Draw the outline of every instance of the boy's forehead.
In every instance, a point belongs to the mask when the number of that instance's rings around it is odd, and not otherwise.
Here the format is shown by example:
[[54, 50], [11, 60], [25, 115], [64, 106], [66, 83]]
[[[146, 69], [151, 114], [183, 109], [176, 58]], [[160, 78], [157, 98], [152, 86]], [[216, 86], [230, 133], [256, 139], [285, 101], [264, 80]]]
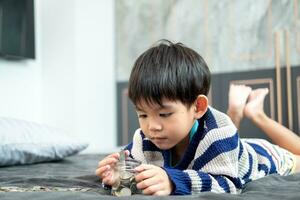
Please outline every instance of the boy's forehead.
[[162, 109], [164, 109], [173, 108], [177, 106], [178, 102], [177, 101], [173, 101], [165, 99], [164, 98], [161, 102], [161, 105], [155, 102], [148, 102], [144, 100], [138, 101], [140, 102], [136, 105], [136, 109], [138, 110], [153, 109], [157, 110]]

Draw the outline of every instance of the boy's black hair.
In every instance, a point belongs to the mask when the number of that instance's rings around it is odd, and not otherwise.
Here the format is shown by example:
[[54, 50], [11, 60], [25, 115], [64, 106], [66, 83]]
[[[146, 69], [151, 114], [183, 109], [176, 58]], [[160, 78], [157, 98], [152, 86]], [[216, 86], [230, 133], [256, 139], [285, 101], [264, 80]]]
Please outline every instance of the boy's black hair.
[[167, 40], [160, 40], [157, 44], [149, 49], [139, 56], [135, 62], [130, 76], [128, 93], [130, 98], [135, 105], [138, 105], [142, 100], [149, 104], [157, 104], [162, 105], [162, 99], [173, 100], [180, 100], [184, 105], [191, 106], [199, 94], [207, 95], [210, 87], [210, 72], [203, 58], [195, 51], [185, 46], [181, 43], [173, 43]]

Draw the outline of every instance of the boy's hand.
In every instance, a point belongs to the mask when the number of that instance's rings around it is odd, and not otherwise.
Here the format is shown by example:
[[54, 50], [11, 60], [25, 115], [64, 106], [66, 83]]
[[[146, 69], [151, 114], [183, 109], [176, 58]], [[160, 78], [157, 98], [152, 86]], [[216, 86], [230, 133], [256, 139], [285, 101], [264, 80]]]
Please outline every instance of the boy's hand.
[[135, 168], [138, 173], [135, 178], [137, 183], [137, 188], [143, 190], [143, 194], [154, 195], [158, 195], [162, 196], [163, 195], [170, 195], [173, 189], [173, 184], [169, 178], [166, 172], [161, 168], [153, 165], [149, 165], [143, 164]]
[[[106, 157], [98, 163], [98, 167], [95, 172], [96, 175], [98, 176], [102, 179], [102, 183], [112, 186], [116, 184], [117, 182], [118, 177], [117, 176], [115, 173], [115, 169], [116, 165], [119, 160], [120, 154], [118, 153], [114, 153], [112, 154], [111, 154]], [[127, 157], [129, 154], [129, 153], [127, 150], [126, 153]]]

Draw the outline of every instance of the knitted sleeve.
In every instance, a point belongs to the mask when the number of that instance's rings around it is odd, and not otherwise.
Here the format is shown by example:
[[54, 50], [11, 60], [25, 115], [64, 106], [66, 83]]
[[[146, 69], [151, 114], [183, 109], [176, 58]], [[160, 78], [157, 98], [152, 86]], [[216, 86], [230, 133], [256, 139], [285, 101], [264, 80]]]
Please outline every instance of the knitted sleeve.
[[177, 195], [188, 194], [195, 194], [207, 191], [218, 193], [239, 193], [242, 186], [239, 176], [239, 165], [240, 149], [241, 143], [235, 127], [231, 126], [226, 126], [209, 131], [200, 143], [197, 149], [194, 159], [188, 168], [184, 170], [169, 168], [164, 168], [175, 187], [173, 193]]
[[229, 177], [222, 175], [215, 175], [208, 173], [200, 171], [192, 170], [184, 170], [184, 171], [177, 169], [168, 168], [164, 168], [168, 175], [174, 185], [174, 189], [172, 193], [174, 195], [184, 195], [197, 194], [203, 192], [227, 193], [239, 193], [241, 188], [240, 187], [241, 185], [239, 179], [234, 179], [236, 178]]

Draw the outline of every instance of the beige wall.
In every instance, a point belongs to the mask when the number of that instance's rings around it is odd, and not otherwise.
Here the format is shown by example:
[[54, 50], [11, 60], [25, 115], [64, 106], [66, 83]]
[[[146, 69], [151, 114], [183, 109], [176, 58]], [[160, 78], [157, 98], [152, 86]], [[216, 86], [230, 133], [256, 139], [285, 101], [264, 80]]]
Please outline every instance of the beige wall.
[[283, 31], [288, 30], [290, 34], [290, 56], [292, 65], [300, 65], [300, 0], [261, 0], [257, 1], [249, 0], [167, 0], [157, 0], [151, 1], [143, 0], [139, 1], [135, 0], [116, 0], [116, 25], [117, 79], [121, 81], [127, 80], [134, 61], [138, 55], [156, 41], [162, 38], [166, 38], [175, 41], [180, 41], [198, 51], [205, 59], [208, 63], [212, 72], [216, 73], [219, 72], [242, 71], [253, 69], [268, 68], [273, 68], [275, 64], [274, 51], [274, 32], [281, 31], [280, 35], [281, 58], [282, 66], [285, 62], [284, 43], [284, 36]]

